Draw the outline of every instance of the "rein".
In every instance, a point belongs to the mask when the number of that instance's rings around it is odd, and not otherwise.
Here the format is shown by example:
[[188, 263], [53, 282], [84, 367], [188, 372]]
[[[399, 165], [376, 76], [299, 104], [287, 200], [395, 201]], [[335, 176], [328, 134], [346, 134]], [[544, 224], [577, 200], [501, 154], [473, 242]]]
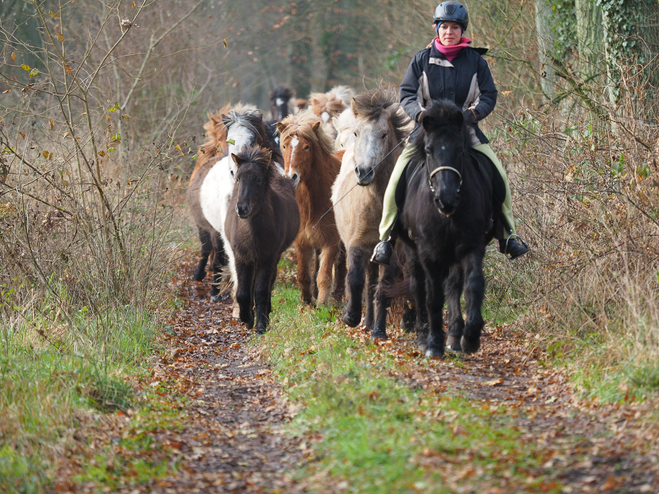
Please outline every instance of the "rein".
[[[450, 166], [439, 166], [428, 173], [428, 177], [427, 182], [429, 186], [431, 192], [434, 194], [436, 190], [432, 184], [432, 179], [434, 175], [441, 171], [451, 171], [457, 174], [460, 180], [457, 190], [458, 195], [459, 193], [463, 182], [463, 178], [461, 172], [455, 168]], [[428, 162], [429, 161], [425, 160], [426, 170], [428, 170]], [[460, 154], [464, 155], [465, 153], [464, 151]]]
[[[418, 124], [410, 133], [407, 137], [403, 139], [386, 154], [372, 169], [372, 173], [375, 174], [375, 169], [387, 159], [400, 145], [409, 141], [418, 131], [422, 127]], [[326, 211], [322, 214], [318, 220], [311, 229], [315, 229], [320, 222], [329, 212], [333, 210], [334, 206], [343, 200], [353, 189], [360, 184], [357, 182]]]

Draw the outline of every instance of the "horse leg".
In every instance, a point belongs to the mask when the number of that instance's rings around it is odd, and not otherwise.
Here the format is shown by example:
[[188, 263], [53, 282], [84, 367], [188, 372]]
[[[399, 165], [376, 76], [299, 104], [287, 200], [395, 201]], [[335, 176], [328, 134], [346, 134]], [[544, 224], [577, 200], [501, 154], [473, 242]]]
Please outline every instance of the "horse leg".
[[301, 301], [306, 304], [311, 304], [312, 300], [310, 266], [312, 256], [314, 251], [312, 247], [305, 243], [297, 241], [295, 246], [297, 257], [297, 279], [301, 292]]
[[320, 265], [321, 249], [315, 249], [314, 251], [312, 273], [311, 282], [311, 286], [312, 296], [317, 299], [318, 297], [318, 284], [317, 282]]
[[198, 232], [201, 245], [200, 258], [197, 266], [194, 272], [193, 279], [196, 281], [202, 281], [206, 275], [206, 266], [213, 247], [211, 240], [210, 232], [198, 226]]
[[256, 275], [254, 289], [254, 293], [256, 312], [256, 329], [257, 333], [262, 334], [266, 332], [269, 320], [271, 291], [272, 286], [273, 270], [276, 274], [276, 261], [259, 266], [256, 271]]
[[318, 293], [317, 302], [318, 304], [327, 305], [332, 286], [333, 271], [333, 267], [335, 263], [339, 247], [338, 245], [327, 245], [322, 248], [320, 259], [320, 266], [318, 274]]
[[444, 281], [446, 277], [446, 271], [436, 264], [428, 266], [424, 266], [427, 276], [426, 280], [426, 302], [428, 313], [429, 329], [426, 348], [426, 357], [434, 358], [435, 357], [443, 358], [445, 341], [444, 341], [443, 318], [444, 296]]
[[378, 266], [374, 263], [368, 262], [366, 270], [366, 279], [367, 283], [366, 300], [365, 325], [366, 329], [372, 329], [374, 322], [374, 302], [378, 279]]
[[334, 267], [334, 284], [333, 297], [339, 304], [342, 300], [345, 292], [345, 280], [347, 272], [346, 260], [346, 252], [345, 245], [341, 242], [338, 255]]
[[481, 311], [484, 297], [485, 283], [482, 267], [483, 252], [479, 252], [468, 255], [462, 262], [464, 268], [466, 313], [467, 318], [461, 343], [462, 350], [466, 353], [474, 353], [480, 348], [480, 337], [484, 323]]
[[250, 264], [237, 265], [238, 283], [236, 297], [239, 306], [240, 314], [240, 318], [245, 324], [248, 329], [252, 329], [254, 324], [254, 313], [253, 309], [254, 303], [253, 299], [254, 287], [254, 266]]
[[215, 302], [219, 300], [220, 288], [223, 275], [223, 267], [227, 265], [227, 257], [224, 249], [224, 245], [221, 237], [219, 233], [213, 231], [211, 238], [214, 250], [213, 261], [213, 274], [211, 290], [211, 301]]
[[464, 282], [462, 267], [458, 265], [451, 268], [446, 283], [447, 300], [449, 321], [448, 326], [449, 329], [447, 341], [447, 349], [456, 352], [461, 352], [462, 348], [460, 342], [463, 335], [464, 325], [460, 301]]
[[362, 297], [365, 280], [365, 265], [367, 261], [367, 253], [359, 247], [350, 247], [348, 250], [348, 270], [346, 282], [347, 286], [346, 304], [344, 314], [342, 319], [345, 324], [351, 327], [356, 327], [359, 323], [361, 319], [362, 305]]
[[426, 303], [427, 294], [426, 291], [426, 276], [424, 271], [413, 250], [408, 248], [407, 251], [407, 258], [409, 266], [409, 275], [410, 290], [414, 297], [416, 308], [416, 320], [415, 327], [417, 339], [417, 345], [420, 350], [425, 351], [428, 337], [428, 315]]
[[386, 328], [387, 310], [391, 304], [391, 297], [388, 293], [387, 289], [392, 283], [394, 278], [392, 265], [379, 265], [379, 278], [375, 295], [375, 319], [373, 329], [371, 335], [371, 339], [376, 339], [387, 340]]

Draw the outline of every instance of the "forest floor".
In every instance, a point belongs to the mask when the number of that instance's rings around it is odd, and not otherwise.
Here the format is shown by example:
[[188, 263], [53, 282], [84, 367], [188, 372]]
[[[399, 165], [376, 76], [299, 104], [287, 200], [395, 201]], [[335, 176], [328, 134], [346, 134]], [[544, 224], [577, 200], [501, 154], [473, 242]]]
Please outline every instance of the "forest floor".
[[[150, 374], [135, 384], [163, 399], [159, 420], [136, 422], [135, 412], [116, 413], [87, 431], [87, 456], [102, 464], [99, 472], [71, 481], [80, 469], [75, 453], [62, 463], [53, 491], [96, 492], [100, 484], [105, 492], [156, 493], [229, 492], [372, 492], [353, 484], [351, 479], [313, 465], [326, 460], [316, 446], [323, 441], [323, 433], [291, 426], [304, 404], [291, 399], [261, 347], [264, 342], [231, 318], [231, 304], [210, 304], [206, 283], [189, 281], [194, 259], [188, 258], [181, 267], [176, 288], [181, 305], [172, 316], [162, 351]], [[364, 328], [347, 329], [338, 325], [332, 330], [342, 332], [357, 345], [394, 362], [386, 372], [389, 378], [416, 392], [441, 401], [459, 390], [460, 396], [492, 424], [514, 431], [514, 446], [482, 447], [477, 439], [464, 447], [448, 450], [425, 444], [423, 436], [410, 439], [419, 446], [407, 460], [419, 472], [441, 472], [441, 490], [425, 483], [393, 484], [390, 492], [592, 492], [659, 493], [659, 428], [654, 413], [657, 402], [629, 399], [617, 404], [602, 404], [579, 395], [563, 370], [544, 363], [544, 353], [531, 335], [510, 326], [488, 328], [477, 355], [429, 361], [418, 354], [413, 337], [396, 331], [385, 345], [372, 345]], [[470, 438], [470, 424], [446, 409], [419, 415], [429, 428], [442, 426], [455, 436]], [[129, 448], [130, 439], [138, 438], [149, 446]], [[139, 469], [143, 457], [151, 467]], [[110, 451], [101, 458], [91, 451]], [[373, 492], [387, 492], [386, 488], [373, 488]], [[483, 464], [484, 450], [491, 457]], [[131, 469], [118, 467], [130, 463]], [[519, 462], [526, 455], [530, 461]]]

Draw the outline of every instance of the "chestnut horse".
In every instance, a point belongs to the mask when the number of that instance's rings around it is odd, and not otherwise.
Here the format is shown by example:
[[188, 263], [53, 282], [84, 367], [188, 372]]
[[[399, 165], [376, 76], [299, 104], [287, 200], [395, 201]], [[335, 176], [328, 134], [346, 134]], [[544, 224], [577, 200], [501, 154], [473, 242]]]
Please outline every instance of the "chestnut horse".
[[256, 331], [263, 334], [267, 328], [271, 306], [271, 295], [277, 272], [277, 264], [283, 252], [294, 240], [299, 230], [300, 218], [292, 182], [281, 174], [272, 163], [270, 151], [257, 146], [245, 147], [241, 153], [231, 155], [237, 169], [235, 173], [235, 184], [225, 225], [226, 236], [234, 254], [237, 277], [236, 297], [239, 307], [240, 319], [251, 329], [254, 323], [254, 305], [256, 309]]
[[[366, 309], [365, 326], [372, 330], [374, 319], [374, 300], [378, 277], [378, 266], [369, 262], [369, 257], [379, 239], [378, 227], [382, 213], [384, 193], [397, 158], [403, 149], [400, 143], [408, 134], [409, 120], [399, 106], [396, 90], [389, 88], [379, 88], [352, 98], [352, 112], [355, 118], [353, 127], [355, 142], [345, 150], [340, 173], [332, 189], [332, 198], [338, 231], [347, 251], [348, 265], [346, 306], [342, 321], [353, 328], [361, 321], [363, 293], [366, 284]], [[363, 187], [354, 188], [356, 181]]]
[[334, 215], [331, 210], [321, 219], [322, 215], [330, 209], [331, 205], [330, 197], [332, 185], [340, 169], [340, 160], [333, 153], [332, 139], [321, 129], [321, 120], [310, 112], [303, 112], [287, 117], [276, 125], [280, 133], [286, 175], [291, 178], [296, 186], [296, 197], [300, 211], [301, 227], [295, 242], [298, 264], [297, 276], [303, 302], [311, 303], [313, 290], [312, 286], [311, 263], [316, 250], [320, 249], [320, 262], [317, 279], [318, 292], [317, 303], [328, 304], [333, 278], [333, 266], [337, 265], [335, 294], [341, 294], [343, 287], [340, 264], [336, 261], [340, 248], [340, 238], [335, 224]]

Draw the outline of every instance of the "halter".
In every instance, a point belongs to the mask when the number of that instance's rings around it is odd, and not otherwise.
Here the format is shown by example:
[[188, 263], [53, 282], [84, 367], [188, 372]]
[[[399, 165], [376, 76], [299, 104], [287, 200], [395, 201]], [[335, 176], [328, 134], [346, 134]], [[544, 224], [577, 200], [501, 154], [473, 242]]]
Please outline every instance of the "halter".
[[[461, 186], [463, 182], [463, 178], [461, 172], [455, 168], [450, 166], [439, 166], [428, 173], [428, 177], [427, 181], [431, 192], [435, 194], [436, 190], [432, 184], [432, 179], [438, 172], [446, 170], [451, 171], [457, 174], [460, 180], [456, 193], [459, 194], [460, 192]], [[428, 169], [428, 160], [425, 160], [426, 171]], [[464, 155], [465, 152], [464, 149], [460, 156]]]

